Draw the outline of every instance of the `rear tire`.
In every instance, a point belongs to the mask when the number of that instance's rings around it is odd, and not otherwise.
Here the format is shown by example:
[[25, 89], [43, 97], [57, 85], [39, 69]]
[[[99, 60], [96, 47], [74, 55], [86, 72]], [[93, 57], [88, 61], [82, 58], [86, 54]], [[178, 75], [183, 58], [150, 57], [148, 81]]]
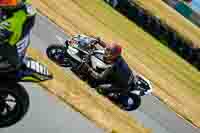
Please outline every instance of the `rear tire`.
[[[127, 111], [132, 111], [138, 109], [141, 104], [141, 97], [138, 95], [131, 93], [130, 93], [126, 95], [120, 95], [119, 98], [120, 108]], [[133, 100], [131, 102], [133, 103], [129, 103], [128, 99], [129, 100]]]
[[[11, 125], [15, 124], [23, 118], [27, 112], [29, 108], [29, 98], [28, 94], [23, 86], [20, 85], [16, 83], [12, 83], [2, 84], [1, 82], [0, 87], [0, 128], [11, 126]], [[13, 104], [13, 107], [10, 106]]]

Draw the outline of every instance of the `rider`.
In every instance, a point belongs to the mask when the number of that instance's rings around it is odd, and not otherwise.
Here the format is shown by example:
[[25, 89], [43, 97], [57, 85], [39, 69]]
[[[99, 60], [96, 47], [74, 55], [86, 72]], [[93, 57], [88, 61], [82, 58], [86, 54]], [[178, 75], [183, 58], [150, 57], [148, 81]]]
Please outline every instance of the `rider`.
[[130, 69], [128, 65], [124, 60], [121, 55], [122, 49], [120, 45], [118, 43], [114, 42], [110, 44], [108, 44], [100, 39], [101, 38], [96, 38], [97, 41], [96, 44], [100, 44], [101, 46], [105, 48], [104, 50], [95, 52], [96, 53], [92, 56], [91, 57], [91, 61], [92, 67], [89, 68], [89, 72], [90, 72], [93, 78], [94, 78], [101, 83], [103, 80], [103, 84], [100, 84], [99, 87], [107, 92], [120, 91], [127, 91], [132, 87], [135, 85], [137, 78], [136, 73]]
[[29, 46], [30, 40], [30, 33], [35, 22], [36, 11], [31, 5], [30, 1], [28, 0], [0, 0], [0, 71], [4, 71], [8, 72], [10, 71], [14, 71], [18, 69], [25, 63], [25, 59], [27, 47]]
[[[140, 81], [141, 75], [138, 75], [135, 71], [131, 70], [126, 62], [123, 58], [121, 54], [122, 50], [122, 48], [118, 43], [114, 42], [110, 44], [107, 43], [103, 41], [98, 37], [92, 36], [88, 36], [83, 34], [79, 34], [74, 36], [70, 39], [65, 42], [67, 45], [70, 44], [75, 44], [75, 47], [77, 47], [87, 52], [86, 56], [82, 59], [79, 57], [77, 57], [78, 60], [83, 62], [82, 63], [79, 71], [81, 73], [89, 72], [90, 74], [91, 75], [86, 77], [89, 78], [89, 82], [91, 83], [92, 87], [99, 88], [104, 93], [115, 94], [113, 93], [108, 93], [111, 92], [117, 92], [115, 91], [124, 92], [128, 92], [134, 89], [137, 89], [138, 85], [141, 84]], [[145, 90], [140, 92], [141, 94], [146, 91], [146, 87]], [[90, 77], [91, 76], [92, 76], [91, 80]], [[148, 90], [148, 85], [147, 88]]]

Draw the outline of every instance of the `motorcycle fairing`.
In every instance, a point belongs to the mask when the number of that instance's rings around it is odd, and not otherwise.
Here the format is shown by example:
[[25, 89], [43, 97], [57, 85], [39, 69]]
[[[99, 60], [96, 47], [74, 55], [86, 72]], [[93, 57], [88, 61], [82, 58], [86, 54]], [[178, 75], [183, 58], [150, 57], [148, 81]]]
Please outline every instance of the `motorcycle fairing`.
[[29, 58], [25, 61], [26, 69], [21, 71], [21, 72], [18, 73], [18, 77], [20, 78], [20, 81], [29, 81], [36, 82], [52, 79], [52, 74], [49, 72], [47, 67], [33, 59]]

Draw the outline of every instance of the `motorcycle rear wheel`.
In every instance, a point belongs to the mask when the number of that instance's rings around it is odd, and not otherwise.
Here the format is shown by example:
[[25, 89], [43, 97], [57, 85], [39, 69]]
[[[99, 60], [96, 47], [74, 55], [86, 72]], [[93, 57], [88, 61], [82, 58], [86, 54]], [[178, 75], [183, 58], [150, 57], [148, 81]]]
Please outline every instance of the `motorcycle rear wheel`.
[[8, 82], [10, 83], [0, 83], [0, 128], [2, 128], [10, 126], [15, 124], [21, 120], [24, 117], [28, 110], [30, 101], [29, 100], [29, 96], [24, 87], [16, 83], [12, 83]]
[[95, 88], [98, 93], [105, 96], [110, 100], [116, 105], [122, 109], [126, 111], [132, 111], [138, 109], [141, 104], [141, 96], [137, 95], [133, 93], [123, 94], [117, 94], [117, 97], [113, 92], [114, 96], [113, 94], [114, 97], [113, 97], [108, 94], [111, 94], [102, 89], [98, 87], [96, 88]]
[[126, 111], [132, 111], [138, 109], [141, 104], [141, 97], [138, 95], [131, 93], [126, 94], [128, 95], [120, 95], [118, 99], [119, 99], [118, 104], [120, 108]]

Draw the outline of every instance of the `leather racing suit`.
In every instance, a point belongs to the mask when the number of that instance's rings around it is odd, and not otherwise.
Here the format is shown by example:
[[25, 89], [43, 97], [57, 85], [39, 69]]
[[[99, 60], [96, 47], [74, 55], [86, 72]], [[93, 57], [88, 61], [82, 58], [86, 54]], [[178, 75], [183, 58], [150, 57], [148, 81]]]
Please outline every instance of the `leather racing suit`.
[[16, 9], [10, 10], [0, 9], [0, 71], [3, 72], [7, 72], [14, 71], [18, 69], [24, 64], [25, 60], [26, 51], [29, 45], [30, 41], [30, 33], [34, 24], [35, 21], [36, 11], [31, 5], [29, 1], [30, 0], [25, 0], [24, 4], [18, 8]]

